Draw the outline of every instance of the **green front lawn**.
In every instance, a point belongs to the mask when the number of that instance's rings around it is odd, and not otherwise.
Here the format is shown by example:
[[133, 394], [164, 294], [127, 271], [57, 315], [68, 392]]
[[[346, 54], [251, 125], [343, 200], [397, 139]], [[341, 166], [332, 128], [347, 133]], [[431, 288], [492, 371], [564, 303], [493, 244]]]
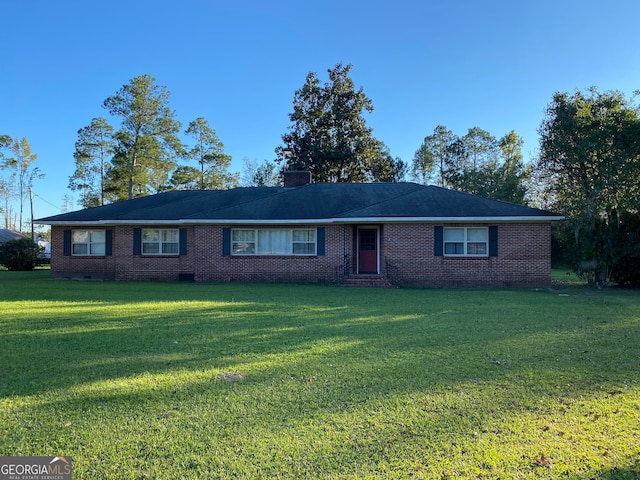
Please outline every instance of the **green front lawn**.
[[640, 292], [561, 286], [562, 290], [517, 290], [353, 289], [330, 286], [288, 285], [137, 283], [51, 281], [46, 270], [22, 273], [2, 271], [0, 277], [0, 455], [71, 455], [74, 462], [74, 479], [203, 478], [503, 478], [631, 479], [640, 476]]

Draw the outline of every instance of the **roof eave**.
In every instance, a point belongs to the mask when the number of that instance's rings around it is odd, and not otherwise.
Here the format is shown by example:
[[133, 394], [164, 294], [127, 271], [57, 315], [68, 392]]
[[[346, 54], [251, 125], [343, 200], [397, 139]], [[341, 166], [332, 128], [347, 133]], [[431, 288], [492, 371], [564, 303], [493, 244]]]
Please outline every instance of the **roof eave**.
[[172, 219], [142, 220], [129, 219], [125, 220], [66, 221], [50, 221], [38, 223], [54, 226], [105, 226], [128, 225], [228, 225], [241, 224], [264, 225], [309, 224], [341, 224], [392, 223], [489, 223], [540, 222], [563, 221], [565, 216], [553, 215], [543, 216], [476, 216], [454, 217], [358, 217], [307, 219], [303, 218], [291, 219], [254, 219], [250, 218], [242, 219]]
[[554, 215], [537, 216], [471, 216], [449, 217], [364, 217], [340, 218], [334, 219], [334, 223], [470, 223], [487, 222], [498, 223], [531, 222], [547, 222], [564, 220], [564, 216]]

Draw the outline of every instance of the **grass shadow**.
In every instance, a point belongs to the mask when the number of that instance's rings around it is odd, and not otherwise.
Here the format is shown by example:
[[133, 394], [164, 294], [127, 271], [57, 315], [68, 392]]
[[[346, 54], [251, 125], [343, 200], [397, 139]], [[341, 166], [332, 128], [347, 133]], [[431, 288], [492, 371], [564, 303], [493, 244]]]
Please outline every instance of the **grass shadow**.
[[[508, 290], [353, 290], [321, 286], [289, 285], [206, 285], [49, 282], [37, 293], [6, 285], [0, 275], [0, 292], [15, 291], [0, 315], [0, 354], [4, 368], [0, 373], [0, 408], [5, 426], [4, 446], [19, 446], [23, 437], [36, 444], [22, 450], [37, 449], [45, 440], [32, 432], [45, 432], [48, 444], [62, 448], [91, 443], [82, 471], [97, 474], [88, 459], [115, 457], [114, 445], [147, 464], [130, 464], [131, 476], [138, 467], [153, 477], [161, 457], [183, 455], [195, 479], [216, 469], [231, 476], [252, 471], [251, 464], [283, 473], [283, 463], [297, 465], [296, 476], [335, 477], [346, 466], [354, 474], [385, 476], [383, 469], [403, 460], [401, 472], [417, 474], [427, 467], [414, 461], [431, 450], [446, 459], [472, 457], [478, 474], [488, 476], [500, 470], [487, 453], [499, 449], [501, 460], [529, 474], [546, 472], [541, 457], [526, 442], [512, 446], [513, 453], [502, 452], [497, 444], [519, 427], [527, 438], [538, 431], [552, 461], [574, 441], [559, 427], [558, 415], [605, 429], [636, 412], [620, 400], [636, 393], [639, 362], [635, 349], [640, 336], [640, 305], [636, 296], [601, 293], [562, 296], [550, 291]], [[470, 472], [443, 465], [430, 471], [452, 475]], [[470, 441], [482, 446], [481, 450], [465, 453]], [[229, 371], [243, 375], [239, 381], [227, 381]], [[207, 465], [189, 451], [215, 459]], [[286, 458], [275, 461], [270, 443]], [[593, 413], [593, 398], [603, 411]], [[144, 448], [153, 451], [151, 459], [140, 451]], [[104, 444], [95, 437], [103, 430]], [[56, 422], [70, 427], [56, 430]], [[183, 446], [172, 438], [184, 438]], [[595, 465], [583, 470], [595, 473]]]

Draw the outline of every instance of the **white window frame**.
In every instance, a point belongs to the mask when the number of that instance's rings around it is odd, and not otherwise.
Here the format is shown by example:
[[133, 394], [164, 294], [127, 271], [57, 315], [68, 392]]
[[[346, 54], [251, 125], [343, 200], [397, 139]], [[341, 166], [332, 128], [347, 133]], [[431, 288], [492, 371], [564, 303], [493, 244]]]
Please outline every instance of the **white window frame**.
[[[144, 256], [179, 256], [180, 248], [180, 233], [178, 228], [158, 229], [160, 228], [148, 228], [141, 231], [141, 254]], [[145, 240], [145, 235], [149, 235], [149, 232], [157, 232], [157, 240]], [[166, 240], [168, 233], [175, 235], [175, 241], [171, 240], [171, 241]], [[152, 245], [157, 245], [157, 251], [148, 251], [153, 250]], [[167, 251], [174, 249], [176, 251]], [[176, 247], [169, 247], [174, 245]]]
[[[443, 255], [449, 257], [489, 257], [489, 227], [445, 227], [443, 233]], [[463, 238], [456, 241], [451, 240], [447, 241], [447, 232], [452, 233], [454, 230], [463, 231]], [[447, 245], [452, 245], [454, 244], [458, 244], [462, 245], [462, 253], [447, 253]], [[474, 234], [472, 233], [484, 230], [484, 237], [483, 242], [468, 238]], [[477, 253], [476, 247], [483, 244], [484, 244], [484, 251], [481, 253]]]
[[[231, 230], [231, 256], [317, 256], [317, 229], [313, 228], [279, 229], [253, 229], [240, 228]], [[274, 238], [278, 233], [285, 236], [284, 242], [282, 238]], [[272, 242], [276, 242], [281, 248], [274, 249]], [[302, 240], [298, 237], [304, 232], [303, 236], [307, 236], [307, 240]], [[294, 253], [300, 249], [310, 250], [302, 253]]]
[[[105, 256], [106, 252], [106, 230], [86, 229], [74, 229], [71, 234], [71, 256]], [[87, 241], [75, 241], [82, 235], [86, 235]], [[86, 252], [78, 252], [75, 250], [82, 250], [79, 248], [77, 249], [76, 247], [86, 246]], [[98, 234], [102, 234], [102, 239], [94, 238]]]

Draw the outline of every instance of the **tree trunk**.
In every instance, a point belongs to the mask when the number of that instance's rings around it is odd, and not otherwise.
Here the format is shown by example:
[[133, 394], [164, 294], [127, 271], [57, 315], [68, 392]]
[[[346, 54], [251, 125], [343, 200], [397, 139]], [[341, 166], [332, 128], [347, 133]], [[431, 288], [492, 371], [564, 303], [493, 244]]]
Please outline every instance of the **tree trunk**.
[[133, 193], [134, 184], [135, 176], [136, 156], [135, 151], [132, 156], [130, 174], [129, 178], [128, 193], [128, 199], [130, 200], [134, 198]]

